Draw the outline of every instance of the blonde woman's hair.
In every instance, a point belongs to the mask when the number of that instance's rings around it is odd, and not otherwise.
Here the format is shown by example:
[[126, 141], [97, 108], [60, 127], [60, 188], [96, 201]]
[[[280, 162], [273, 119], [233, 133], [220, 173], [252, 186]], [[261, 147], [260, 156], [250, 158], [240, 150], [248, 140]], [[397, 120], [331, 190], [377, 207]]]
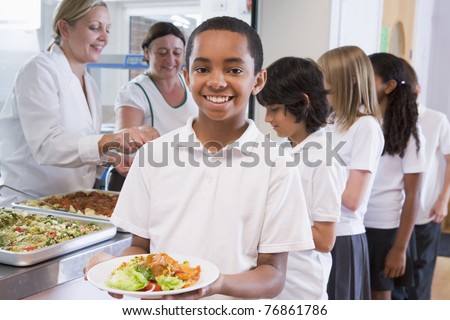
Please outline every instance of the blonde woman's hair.
[[50, 50], [54, 44], [60, 45], [62, 40], [61, 35], [58, 24], [60, 20], [65, 20], [71, 26], [75, 25], [77, 21], [83, 17], [88, 13], [95, 7], [99, 6], [108, 7], [104, 1], [96, 0], [63, 0], [58, 6], [55, 12], [53, 19], [52, 27], [53, 31], [53, 39], [49, 45], [46, 51], [50, 51]]
[[367, 115], [373, 116], [380, 120], [381, 114], [377, 100], [374, 73], [370, 60], [363, 50], [356, 46], [343, 46], [328, 51], [319, 58], [318, 63], [324, 75], [325, 80], [331, 88], [331, 92], [334, 102], [332, 106], [334, 113], [334, 120], [340, 129], [346, 131], [359, 117]]

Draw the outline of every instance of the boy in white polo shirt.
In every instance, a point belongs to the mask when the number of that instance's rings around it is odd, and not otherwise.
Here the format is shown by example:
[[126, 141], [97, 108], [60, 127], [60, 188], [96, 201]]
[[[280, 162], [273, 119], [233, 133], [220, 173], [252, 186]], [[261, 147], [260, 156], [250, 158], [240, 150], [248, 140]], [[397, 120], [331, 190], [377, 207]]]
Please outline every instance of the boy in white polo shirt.
[[[221, 273], [217, 281], [205, 288], [171, 298], [196, 299], [212, 295], [220, 295], [238, 298], [271, 298], [280, 293], [284, 285], [288, 252], [294, 250], [309, 250], [314, 248], [306, 206], [298, 173], [290, 158], [282, 155], [274, 143], [265, 138], [252, 121], [245, 118], [248, 98], [258, 93], [265, 84], [266, 72], [262, 68], [263, 57], [261, 40], [253, 28], [243, 21], [229, 17], [216, 17], [202, 23], [192, 34], [187, 44], [185, 78], [199, 109], [198, 117], [190, 119], [186, 126], [158, 138], [139, 150], [123, 188], [111, 222], [133, 234], [132, 246], [124, 251], [122, 255], [165, 252], [189, 255], [206, 259], [217, 265]], [[107, 253], [91, 259], [85, 269], [103, 260], [111, 258]]]
[[[327, 146], [331, 144], [330, 135], [324, 130], [329, 112], [329, 105], [327, 99], [328, 92], [324, 87], [323, 75], [318, 66], [313, 60], [296, 57], [283, 57], [270, 64], [267, 68], [267, 83], [257, 96], [258, 102], [266, 108], [265, 121], [270, 123], [279, 137], [287, 137], [289, 141], [283, 142], [287, 150], [297, 161], [311, 223], [311, 228], [315, 245], [315, 250], [289, 252], [285, 289], [276, 299], [302, 300], [327, 299], [327, 286], [332, 264], [331, 250], [334, 246], [336, 235], [336, 225], [339, 221], [341, 213], [341, 197], [346, 184], [347, 174], [345, 165], [341, 159], [332, 157]], [[306, 279], [305, 274], [309, 275]]]

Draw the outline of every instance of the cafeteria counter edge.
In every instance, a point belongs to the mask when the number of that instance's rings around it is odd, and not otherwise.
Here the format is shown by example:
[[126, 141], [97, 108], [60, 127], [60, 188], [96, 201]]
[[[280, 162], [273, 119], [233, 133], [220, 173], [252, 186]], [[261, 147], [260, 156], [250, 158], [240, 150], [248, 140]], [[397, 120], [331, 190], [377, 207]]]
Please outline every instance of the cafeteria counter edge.
[[17, 267], [4, 264], [0, 264], [0, 300], [15, 299], [22, 299], [32, 295], [63, 284], [83, 276], [83, 268], [90, 257], [99, 252], [107, 252], [111, 254], [116, 255], [129, 246], [131, 242], [131, 234], [128, 233], [118, 232], [113, 238], [55, 258], [33, 265], [25, 267]]

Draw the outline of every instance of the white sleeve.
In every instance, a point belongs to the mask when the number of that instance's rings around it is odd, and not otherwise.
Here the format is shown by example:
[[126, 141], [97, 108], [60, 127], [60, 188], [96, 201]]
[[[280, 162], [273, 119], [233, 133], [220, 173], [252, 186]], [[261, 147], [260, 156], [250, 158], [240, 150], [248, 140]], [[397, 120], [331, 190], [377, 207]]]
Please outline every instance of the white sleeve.
[[376, 172], [378, 165], [384, 146], [384, 139], [381, 127], [372, 117], [366, 116], [368, 120], [364, 119], [358, 123], [353, 124], [358, 126], [355, 131], [349, 168], [351, 170], [367, 170], [372, 173]]
[[148, 102], [142, 89], [136, 84], [134, 79], [127, 84], [121, 88], [116, 98], [115, 103], [115, 110], [123, 106], [127, 106], [135, 108], [143, 111], [145, 116], [149, 116], [149, 109]]
[[312, 192], [309, 207], [311, 211], [312, 220], [326, 222], [338, 222], [341, 214], [341, 199], [343, 191], [345, 187], [346, 175], [346, 171], [337, 161], [333, 161], [331, 166], [323, 163], [316, 168], [312, 179]]
[[[77, 130], [69, 130], [62, 126], [62, 116], [64, 108], [70, 108], [77, 102], [86, 100], [78, 83], [79, 91], [73, 90], [70, 83], [60, 83], [57, 73], [58, 66], [52, 61], [44, 59], [37, 59], [25, 66], [18, 75], [16, 80], [15, 89], [17, 108], [26, 141], [33, 156], [39, 164], [66, 167], [78, 167], [88, 164], [97, 164], [100, 160], [98, 149], [98, 142], [101, 138], [102, 134], [80, 135]], [[62, 95], [62, 91], [70, 92], [70, 96]], [[80, 119], [72, 119], [75, 124]]]
[[450, 154], [450, 124], [446, 116], [444, 115], [443, 115], [441, 124], [439, 130], [439, 144], [443, 155], [447, 155]]
[[308, 250], [314, 248], [314, 243], [312, 237], [311, 225], [304, 195], [298, 170], [293, 166], [288, 166], [286, 162], [278, 161], [272, 169], [271, 180], [267, 196], [266, 211], [263, 227], [258, 249], [260, 253], [284, 252], [295, 250]]

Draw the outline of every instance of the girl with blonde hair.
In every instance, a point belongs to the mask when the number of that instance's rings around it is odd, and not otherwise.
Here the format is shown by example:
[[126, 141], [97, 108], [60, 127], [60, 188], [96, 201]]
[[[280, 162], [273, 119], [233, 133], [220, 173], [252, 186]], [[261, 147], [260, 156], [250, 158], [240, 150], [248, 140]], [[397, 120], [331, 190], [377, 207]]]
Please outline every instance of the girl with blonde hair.
[[374, 178], [384, 146], [384, 139], [380, 124], [380, 112], [376, 95], [374, 75], [371, 63], [364, 51], [357, 46], [344, 46], [328, 51], [319, 58], [318, 63], [324, 75], [326, 89], [329, 90], [328, 98], [332, 111], [330, 118], [331, 122], [326, 128], [332, 133], [333, 144], [336, 152], [345, 164], [347, 169], [347, 181], [342, 197], [341, 215], [340, 220], [336, 225], [336, 242], [332, 251], [333, 263], [327, 290], [329, 299], [370, 299], [369, 262], [367, 240], [363, 223]]

